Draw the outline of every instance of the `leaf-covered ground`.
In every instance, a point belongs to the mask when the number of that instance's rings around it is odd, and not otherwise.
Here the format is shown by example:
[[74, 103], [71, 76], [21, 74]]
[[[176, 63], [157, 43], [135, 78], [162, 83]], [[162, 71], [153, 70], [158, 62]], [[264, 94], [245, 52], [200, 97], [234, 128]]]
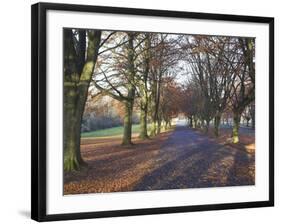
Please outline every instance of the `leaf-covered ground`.
[[[207, 135], [211, 138], [216, 140], [219, 144], [222, 144], [230, 146], [244, 151], [250, 154], [254, 154], [255, 152], [255, 130], [250, 127], [243, 127], [245, 126], [240, 127], [239, 134], [239, 143], [237, 144], [233, 144], [232, 141], [232, 130], [231, 126], [223, 126], [225, 127], [221, 127], [219, 133], [219, 137], [217, 138], [215, 137], [213, 127], [210, 127]], [[200, 130], [201, 133], [205, 134], [204, 131]]]
[[163, 133], [153, 139], [145, 140], [138, 140], [135, 135], [133, 139], [135, 144], [130, 147], [125, 147], [120, 145], [121, 141], [119, 137], [111, 138], [92, 138], [82, 139], [81, 146], [82, 156], [89, 166], [78, 172], [65, 173], [64, 180], [64, 194], [94, 193], [101, 192], [112, 192], [144, 190], [213, 187], [230, 186], [251, 185], [255, 184], [255, 157], [253, 152], [238, 149], [196, 131], [185, 127], [178, 127], [172, 132]]
[[138, 140], [136, 134], [133, 138], [134, 145], [127, 147], [120, 145], [121, 141], [120, 137], [110, 138], [111, 137], [99, 138], [93, 138], [81, 139], [81, 152], [84, 159], [89, 166], [78, 172], [65, 173], [64, 180], [64, 194], [93, 193], [102, 192], [131, 191], [136, 184], [146, 175], [153, 171], [155, 167], [155, 161], [160, 151], [161, 144], [163, 144], [170, 134], [170, 132], [165, 132], [152, 139], [144, 140]]

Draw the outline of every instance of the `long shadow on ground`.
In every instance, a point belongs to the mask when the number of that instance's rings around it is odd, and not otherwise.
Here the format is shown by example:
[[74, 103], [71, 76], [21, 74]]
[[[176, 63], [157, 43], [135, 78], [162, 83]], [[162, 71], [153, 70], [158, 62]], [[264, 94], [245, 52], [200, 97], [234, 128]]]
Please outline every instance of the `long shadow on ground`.
[[251, 156], [245, 152], [219, 144], [205, 136], [185, 127], [177, 127], [174, 132], [161, 147], [159, 155], [157, 159], [156, 169], [149, 174], [143, 177], [133, 189], [134, 191], [143, 190], [178, 189], [187, 188], [220, 187], [225, 186], [254, 185], [254, 156]]

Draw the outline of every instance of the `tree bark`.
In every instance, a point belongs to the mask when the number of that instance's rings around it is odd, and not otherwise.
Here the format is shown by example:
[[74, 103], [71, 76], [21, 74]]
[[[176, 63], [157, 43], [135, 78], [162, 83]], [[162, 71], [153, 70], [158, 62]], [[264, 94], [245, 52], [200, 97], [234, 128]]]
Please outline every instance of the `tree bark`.
[[135, 74], [134, 61], [134, 47], [133, 43], [134, 39], [134, 34], [132, 33], [128, 33], [128, 75], [130, 82], [127, 84], [128, 94], [125, 101], [125, 110], [124, 125], [124, 129], [122, 145], [131, 145], [132, 143], [131, 139], [132, 131], [132, 117], [133, 109], [135, 94], [135, 88], [132, 84], [131, 82], [133, 82]]
[[217, 115], [215, 116], [214, 125], [214, 131], [215, 137], [218, 137], [219, 135], [219, 128], [221, 119], [221, 115]]
[[150, 136], [156, 136], [157, 125], [157, 121], [155, 120], [153, 120], [151, 128]]
[[193, 116], [190, 116], [189, 120], [190, 118], [190, 122], [189, 127], [192, 128], [193, 128]]
[[198, 120], [196, 116], [194, 118], [193, 128], [198, 128]]
[[171, 120], [168, 121], [169, 128], [173, 127], [172, 126]]
[[[101, 35], [101, 31], [88, 31], [88, 44], [86, 61], [84, 55], [77, 54], [74, 47], [73, 38], [71, 29], [66, 29], [64, 35], [64, 107], [63, 113], [64, 119], [64, 129], [63, 133], [64, 141], [64, 170], [67, 171], [78, 170], [81, 166], [86, 164], [81, 157], [80, 148], [80, 137], [81, 123], [85, 104], [87, 97], [88, 89], [94, 69], [98, 54]], [[84, 42], [84, 37], [79, 40]], [[84, 48], [80, 51], [84, 52]], [[81, 64], [83, 61], [83, 67]]]
[[233, 115], [233, 138], [232, 136], [233, 140], [233, 143], [239, 143], [239, 131], [240, 125], [241, 113], [237, 112], [234, 112]]
[[133, 102], [131, 101], [126, 101], [125, 104], [125, 112], [124, 123], [124, 127], [123, 138], [122, 145], [131, 145], [132, 143], [131, 139], [132, 131], [132, 118], [133, 106]]
[[158, 112], [157, 95], [157, 85], [156, 80], [154, 80], [152, 86], [152, 111], [151, 109], [152, 113], [152, 125], [151, 129], [150, 136], [156, 136], [157, 128], [157, 120]]
[[168, 130], [169, 126], [169, 121], [167, 119], [165, 122], [165, 130]]
[[157, 135], [161, 133], [161, 128], [162, 120], [158, 114], [157, 125]]
[[252, 129], [255, 129], [255, 115], [253, 115], [252, 118]]
[[145, 52], [145, 56], [144, 61], [145, 67], [143, 77], [143, 82], [141, 86], [140, 85], [140, 90], [142, 94], [141, 101], [140, 110], [141, 108], [140, 121], [140, 136], [138, 136], [142, 139], [146, 139], [149, 138], [147, 132], [147, 124], [148, 104], [148, 92], [147, 81], [149, 73], [150, 67], [150, 56], [151, 58], [150, 51], [151, 45], [150, 41], [150, 37], [149, 34], [146, 34], [145, 47], [146, 48]]
[[140, 133], [139, 137], [142, 139], [146, 139], [149, 138], [147, 132], [147, 115], [148, 111], [147, 110], [148, 108], [147, 101], [145, 100], [141, 102], [141, 106], [140, 123]]
[[77, 93], [75, 93], [75, 89], [72, 87], [68, 88], [64, 87], [65, 96], [64, 103], [64, 170], [68, 171], [75, 170], [79, 169], [80, 165], [83, 161], [80, 154], [80, 147], [79, 143], [80, 135], [80, 131], [78, 128], [76, 110], [75, 98], [77, 97]]
[[205, 128], [205, 133], [207, 134], [209, 130], [210, 119], [209, 121], [207, 118]]

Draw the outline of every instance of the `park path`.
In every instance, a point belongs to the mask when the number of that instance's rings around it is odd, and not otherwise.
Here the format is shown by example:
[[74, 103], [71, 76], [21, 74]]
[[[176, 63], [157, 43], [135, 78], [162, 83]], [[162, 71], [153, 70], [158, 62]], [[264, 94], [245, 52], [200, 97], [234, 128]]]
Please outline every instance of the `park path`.
[[168, 189], [191, 188], [230, 186], [254, 185], [254, 176], [255, 170], [254, 166], [255, 160], [254, 156], [240, 150], [227, 146], [219, 144], [206, 136], [186, 127], [187, 126], [178, 124], [175, 130], [161, 147], [156, 162], [155, 169], [140, 180], [133, 190], [153, 190]]

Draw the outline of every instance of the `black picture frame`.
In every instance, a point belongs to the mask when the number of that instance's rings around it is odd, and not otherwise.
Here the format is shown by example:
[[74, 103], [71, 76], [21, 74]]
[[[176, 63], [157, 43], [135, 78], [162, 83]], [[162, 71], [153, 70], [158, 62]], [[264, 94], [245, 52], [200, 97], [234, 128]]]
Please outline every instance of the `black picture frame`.
[[[233, 15], [188, 12], [178, 11], [170, 11], [143, 9], [95, 6], [66, 4], [44, 3], [32, 4], [32, 13], [31, 22], [32, 28], [31, 32], [32, 40], [31, 48], [32, 70], [32, 87], [31, 91], [32, 101], [31, 115], [32, 125], [32, 139], [31, 172], [32, 176], [31, 185], [31, 218], [38, 221], [46, 221], [79, 219], [138, 215], [169, 213], [200, 211], [262, 207], [274, 206], [274, 18]], [[269, 200], [265, 201], [261, 201], [237, 203], [214, 204], [190, 206], [166, 207], [142, 209], [119, 210], [111, 211], [77, 213], [59, 214], [54, 214], [50, 215], [46, 214], [46, 146], [47, 142], [46, 137], [46, 130], [47, 126], [46, 117], [47, 117], [46, 110], [47, 109], [46, 100], [46, 14], [48, 10], [61, 10], [65, 11], [105, 13], [131, 15], [139, 15], [144, 16], [185, 18], [237, 22], [250, 22], [268, 24], [269, 26], [269, 128]]]

